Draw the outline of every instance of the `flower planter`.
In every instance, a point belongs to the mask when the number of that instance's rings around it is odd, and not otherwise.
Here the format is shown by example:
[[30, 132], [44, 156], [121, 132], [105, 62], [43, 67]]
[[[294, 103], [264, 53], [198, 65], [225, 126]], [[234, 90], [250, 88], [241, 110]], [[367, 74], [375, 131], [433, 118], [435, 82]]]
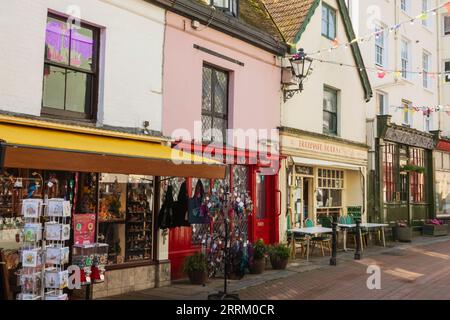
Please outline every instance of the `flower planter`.
[[432, 236], [444, 236], [448, 235], [448, 225], [441, 225], [425, 224], [422, 229], [423, 235]]
[[282, 270], [286, 269], [288, 263], [288, 259], [278, 258], [280, 257], [275, 256], [271, 256], [270, 259], [272, 267], [275, 270]]
[[392, 227], [393, 236], [394, 240], [401, 242], [412, 242], [413, 235], [413, 231], [412, 227], [402, 227], [394, 226], [396, 227]]
[[250, 270], [251, 274], [261, 274], [264, 272], [265, 268], [265, 262], [266, 264], [265, 258], [261, 258], [263, 259], [254, 259], [250, 267]]
[[207, 278], [207, 273], [203, 271], [193, 271], [188, 273], [189, 281], [190, 279], [191, 284], [197, 285], [201, 285], [206, 284], [208, 277]]

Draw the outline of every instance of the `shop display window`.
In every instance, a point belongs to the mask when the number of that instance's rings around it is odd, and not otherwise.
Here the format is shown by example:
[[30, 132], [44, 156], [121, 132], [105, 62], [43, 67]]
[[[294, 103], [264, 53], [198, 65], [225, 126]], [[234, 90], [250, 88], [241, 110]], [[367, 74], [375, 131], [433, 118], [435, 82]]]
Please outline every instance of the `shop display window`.
[[319, 208], [325, 208], [342, 207], [342, 192], [344, 188], [344, 171], [339, 170], [327, 169], [318, 169], [318, 180], [317, 203]]
[[118, 264], [137, 261], [148, 260], [152, 259], [153, 227], [153, 201], [154, 177], [113, 174], [102, 174], [99, 176], [98, 223], [98, 241], [109, 245], [108, 258], [108, 264]]
[[[425, 173], [411, 172], [410, 175], [410, 187], [411, 201], [415, 203], [422, 203], [426, 201], [425, 178]], [[410, 148], [410, 158], [409, 162], [414, 165], [419, 167], [426, 168], [425, 151], [424, 149], [414, 148]]]

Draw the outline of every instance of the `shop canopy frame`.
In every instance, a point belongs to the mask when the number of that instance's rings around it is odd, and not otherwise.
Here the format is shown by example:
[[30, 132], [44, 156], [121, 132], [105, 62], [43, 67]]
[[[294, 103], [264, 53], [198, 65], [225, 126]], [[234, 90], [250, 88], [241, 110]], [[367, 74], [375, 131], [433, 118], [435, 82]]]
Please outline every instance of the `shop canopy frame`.
[[182, 177], [192, 177], [212, 179], [223, 179], [225, 175], [225, 165], [213, 160], [169, 147], [170, 141], [165, 138], [134, 134], [102, 129], [57, 123], [48, 121], [29, 119], [12, 116], [0, 116], [0, 166], [14, 168], [29, 168], [47, 170], [111, 173]]

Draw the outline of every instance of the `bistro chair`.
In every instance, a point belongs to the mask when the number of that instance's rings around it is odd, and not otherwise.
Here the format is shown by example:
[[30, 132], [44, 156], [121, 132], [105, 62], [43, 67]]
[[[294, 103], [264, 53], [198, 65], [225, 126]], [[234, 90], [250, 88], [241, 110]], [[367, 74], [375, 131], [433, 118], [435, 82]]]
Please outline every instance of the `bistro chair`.
[[308, 218], [305, 220], [305, 224], [304, 224], [306, 228], [311, 228], [315, 226], [314, 221]]
[[[367, 230], [363, 229], [361, 229], [361, 240], [362, 249], [364, 249], [364, 245], [368, 246], [368, 237], [369, 235]], [[357, 245], [356, 228], [353, 228], [349, 230], [347, 234], [352, 236], [354, 241], [355, 249]], [[347, 223], [345, 224], [356, 224], [354, 216], [350, 214], [351, 215], [347, 215], [346, 218]]]
[[[320, 246], [322, 252], [322, 256], [325, 256], [324, 247], [328, 249], [331, 255], [331, 237], [328, 235], [322, 235], [320, 236], [312, 237], [311, 242], [312, 243], [312, 247], [311, 254], [313, 253], [314, 249], [316, 246]], [[327, 216], [323, 216], [318, 218], [318, 221], [321, 226], [327, 228], [331, 228], [332, 224], [332, 218], [331, 218]]]

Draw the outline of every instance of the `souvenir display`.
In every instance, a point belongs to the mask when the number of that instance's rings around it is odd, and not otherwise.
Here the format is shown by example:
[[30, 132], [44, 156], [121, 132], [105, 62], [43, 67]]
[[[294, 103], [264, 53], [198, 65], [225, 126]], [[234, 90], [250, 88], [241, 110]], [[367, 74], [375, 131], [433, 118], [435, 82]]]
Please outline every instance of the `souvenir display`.
[[23, 240], [27, 242], [33, 242], [40, 241], [42, 238], [42, 225], [39, 223], [26, 223], [24, 227], [23, 234]]
[[61, 265], [67, 264], [69, 261], [69, 247], [56, 247], [49, 246], [46, 250], [46, 264], [50, 264]]
[[39, 272], [34, 272], [36, 273], [26, 274], [21, 274], [19, 277], [19, 282], [21, 286], [22, 292], [23, 293], [32, 293], [40, 290], [41, 286], [41, 273]]
[[22, 215], [26, 218], [39, 218], [40, 214], [40, 208], [42, 205], [42, 200], [40, 199], [24, 199], [22, 203]]
[[56, 217], [70, 217], [71, 213], [71, 208], [70, 201], [66, 201], [63, 199], [49, 199], [47, 205], [47, 216]]
[[68, 283], [68, 270], [60, 271], [53, 269], [48, 270], [48, 268], [45, 272], [45, 287], [51, 289], [57, 289], [61, 290], [67, 287]]
[[41, 265], [42, 261], [40, 255], [40, 249], [33, 249], [31, 250], [23, 250], [22, 253], [22, 266], [24, 267], [31, 268], [35, 268]]
[[18, 295], [18, 300], [40, 300], [41, 297], [39, 295], [33, 294], [26, 294], [22, 293]]
[[74, 244], [90, 244], [94, 243], [95, 239], [95, 235], [96, 215], [94, 214], [74, 214], [73, 220], [74, 230]]
[[54, 222], [49, 222], [45, 224], [45, 236], [46, 240], [58, 241], [62, 241], [69, 240], [70, 238], [70, 225], [66, 224], [62, 224]]
[[81, 283], [86, 284], [91, 282], [91, 268], [94, 258], [96, 244], [78, 244], [73, 246], [72, 247], [72, 263], [80, 267], [81, 275]]
[[127, 201], [126, 224], [126, 240], [125, 261], [131, 261], [147, 259], [151, 259], [152, 245], [152, 231], [153, 227], [152, 214], [152, 184], [148, 183], [128, 183], [127, 188]]

